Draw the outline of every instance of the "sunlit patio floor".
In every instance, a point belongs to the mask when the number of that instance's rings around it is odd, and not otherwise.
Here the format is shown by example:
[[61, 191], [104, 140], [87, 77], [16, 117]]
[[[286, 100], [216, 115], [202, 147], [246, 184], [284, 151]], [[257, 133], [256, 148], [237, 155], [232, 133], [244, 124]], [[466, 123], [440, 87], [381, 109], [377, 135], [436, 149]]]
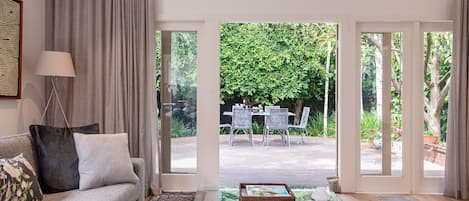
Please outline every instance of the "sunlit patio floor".
[[[304, 137], [305, 144], [301, 144], [301, 136], [291, 136], [291, 148], [284, 144], [279, 135], [272, 135], [269, 139], [269, 146], [264, 146], [262, 142], [262, 135], [254, 135], [254, 146], [250, 146], [247, 135], [236, 135], [233, 146], [228, 143], [229, 135], [220, 135], [220, 184], [223, 186], [236, 186], [243, 182], [265, 182], [286, 183], [292, 186], [322, 186], [327, 185], [326, 177], [336, 176], [336, 140], [332, 138], [312, 137]], [[195, 170], [195, 137], [188, 137], [184, 138], [175, 138], [172, 142], [172, 154], [173, 171], [186, 171]], [[375, 149], [364, 143], [362, 145], [362, 173], [371, 173], [379, 171], [381, 154], [380, 150]], [[393, 154], [392, 161], [393, 167], [393, 175], [397, 175], [401, 174], [402, 158], [399, 154]], [[425, 168], [437, 172], [443, 168], [431, 163], [425, 162]]]

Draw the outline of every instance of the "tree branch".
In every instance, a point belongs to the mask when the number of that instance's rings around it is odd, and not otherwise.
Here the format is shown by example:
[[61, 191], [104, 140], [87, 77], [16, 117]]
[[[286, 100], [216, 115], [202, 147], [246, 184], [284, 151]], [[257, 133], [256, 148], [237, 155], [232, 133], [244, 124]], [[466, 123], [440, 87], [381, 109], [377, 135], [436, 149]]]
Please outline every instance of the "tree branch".
[[439, 81], [439, 83], [446, 82], [446, 81], [450, 76], [451, 71], [448, 71]]
[[428, 88], [430, 88], [430, 82], [426, 79], [427, 75], [428, 67], [431, 55], [432, 41], [432, 37], [430, 33], [427, 33], [427, 45], [426, 52], [424, 60], [424, 81]]
[[[397, 79], [396, 73], [395, 72], [393, 68], [391, 71], [391, 73], [392, 83], [394, 88], [398, 94], [399, 95], [401, 95], [401, 86]], [[396, 58], [397, 64], [398, 62], [399, 69], [401, 69], [401, 60], [399, 56], [398, 51], [394, 46], [394, 43], [392, 43], [392, 51], [394, 55]]]
[[438, 100], [438, 103], [439, 111], [441, 111], [441, 107], [443, 107], [444, 103], [445, 100], [449, 93], [450, 86], [451, 81], [450, 80], [452, 79], [448, 78], [446, 82], [444, 87], [441, 91], [440, 96]]
[[382, 49], [382, 46], [378, 40], [377, 40], [369, 34], [365, 34], [365, 36], [367, 40], [367, 41], [369, 44], [375, 46], [380, 52], [384, 51]]

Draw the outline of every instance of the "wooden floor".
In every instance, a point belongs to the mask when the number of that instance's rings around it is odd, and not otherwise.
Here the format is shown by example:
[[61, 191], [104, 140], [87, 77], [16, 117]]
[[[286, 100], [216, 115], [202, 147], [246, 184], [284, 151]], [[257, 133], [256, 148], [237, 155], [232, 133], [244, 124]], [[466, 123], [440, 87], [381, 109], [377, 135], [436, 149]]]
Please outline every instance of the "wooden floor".
[[[337, 195], [344, 201], [396, 201], [456, 201], [456, 199], [453, 199], [442, 196], [432, 195], [397, 195], [393, 196], [387, 195], [382, 195], [362, 194], [339, 194], [341, 195]], [[400, 196], [403, 199], [399, 199]]]

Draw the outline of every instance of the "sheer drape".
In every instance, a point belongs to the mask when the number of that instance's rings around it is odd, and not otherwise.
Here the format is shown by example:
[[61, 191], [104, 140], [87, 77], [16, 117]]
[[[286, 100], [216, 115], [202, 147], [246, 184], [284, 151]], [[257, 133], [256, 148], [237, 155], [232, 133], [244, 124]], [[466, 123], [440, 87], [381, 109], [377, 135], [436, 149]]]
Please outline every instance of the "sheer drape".
[[468, 37], [469, 9], [467, 0], [456, 0], [456, 13], [453, 54], [453, 61], [450, 98], [449, 107], [449, 113], [447, 143], [445, 178], [445, 190], [444, 192], [446, 196], [454, 197], [460, 199], [469, 199], [469, 154], [468, 121], [468, 105], [469, 101], [468, 92], [469, 88], [468, 77], [468, 56], [469, 42]]
[[[141, 157], [145, 159], [148, 184], [155, 189], [159, 188], [159, 149], [157, 141], [157, 108], [155, 84], [155, 38], [153, 25], [154, 19], [153, 15], [154, 5], [154, 0], [47, 0], [47, 50], [67, 51], [71, 53], [73, 58], [77, 77], [70, 79], [62, 79], [58, 81], [58, 89], [71, 124], [76, 126], [96, 122], [100, 124], [101, 131], [106, 133], [125, 132], [129, 134], [129, 146], [132, 157]], [[48, 124], [62, 124], [60, 116], [52, 109], [47, 115]]]

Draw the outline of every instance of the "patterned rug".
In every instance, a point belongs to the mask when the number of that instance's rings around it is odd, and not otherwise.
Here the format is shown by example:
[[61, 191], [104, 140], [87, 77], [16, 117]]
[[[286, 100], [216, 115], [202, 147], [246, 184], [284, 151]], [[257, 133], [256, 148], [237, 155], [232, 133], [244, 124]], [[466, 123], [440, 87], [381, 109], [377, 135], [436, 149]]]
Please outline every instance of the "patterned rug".
[[380, 195], [376, 196], [379, 201], [413, 201], [415, 200], [410, 197], [405, 195]]
[[150, 201], [193, 201], [195, 198], [196, 193], [194, 192], [163, 192], [158, 198], [154, 198]]

